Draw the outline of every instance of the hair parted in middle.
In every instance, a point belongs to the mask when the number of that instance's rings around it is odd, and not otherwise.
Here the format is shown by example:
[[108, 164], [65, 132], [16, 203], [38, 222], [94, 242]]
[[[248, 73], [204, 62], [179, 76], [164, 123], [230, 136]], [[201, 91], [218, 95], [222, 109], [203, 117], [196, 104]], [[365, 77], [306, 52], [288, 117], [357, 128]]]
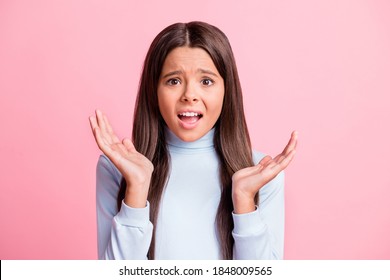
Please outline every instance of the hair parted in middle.
[[[209, 54], [224, 82], [225, 91], [221, 114], [215, 125], [214, 142], [220, 165], [221, 197], [216, 216], [216, 227], [222, 259], [232, 259], [234, 240], [232, 236], [233, 225], [232, 178], [233, 174], [239, 170], [254, 165], [253, 160], [250, 140], [244, 114], [242, 92], [234, 56], [228, 39], [224, 33], [216, 27], [204, 22], [195, 21], [193, 22], [172, 24], [160, 32], [153, 41], [146, 56], [140, 81], [135, 107], [133, 123], [132, 138], [136, 150], [148, 158], [154, 165], [148, 196], [148, 200], [150, 204], [150, 220], [154, 226], [152, 239], [148, 254], [149, 259], [155, 259], [155, 235], [157, 224], [157, 220], [162, 194], [168, 178], [170, 167], [170, 161], [165, 139], [165, 132], [166, 126], [163, 118], [160, 113], [158, 105], [157, 89], [163, 65], [168, 54], [174, 49], [180, 47], [201, 48]], [[121, 203], [124, 198], [126, 189], [126, 182], [123, 177], [117, 199], [118, 209], [121, 207]], [[254, 202], [258, 201], [257, 195]]]

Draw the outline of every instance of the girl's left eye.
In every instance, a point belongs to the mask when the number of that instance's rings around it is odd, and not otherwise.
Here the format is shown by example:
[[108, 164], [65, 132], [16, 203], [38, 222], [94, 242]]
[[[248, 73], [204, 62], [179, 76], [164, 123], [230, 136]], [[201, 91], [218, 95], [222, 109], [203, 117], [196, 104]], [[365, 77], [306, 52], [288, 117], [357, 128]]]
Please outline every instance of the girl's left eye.
[[208, 79], [204, 79], [201, 81], [202, 85], [209, 86], [210, 86], [215, 82], [213, 80], [206, 78]]

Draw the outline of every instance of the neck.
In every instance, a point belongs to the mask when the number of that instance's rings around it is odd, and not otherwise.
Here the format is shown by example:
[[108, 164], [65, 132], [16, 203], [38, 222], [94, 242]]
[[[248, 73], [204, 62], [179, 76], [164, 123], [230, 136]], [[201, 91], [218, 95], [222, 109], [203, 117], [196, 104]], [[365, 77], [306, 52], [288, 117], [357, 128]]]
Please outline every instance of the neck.
[[169, 128], [166, 128], [165, 132], [166, 138], [167, 143], [170, 149], [178, 151], [183, 151], [194, 152], [204, 150], [214, 150], [214, 128], [212, 129], [203, 136], [200, 138], [192, 142], [186, 142], [177, 137]]

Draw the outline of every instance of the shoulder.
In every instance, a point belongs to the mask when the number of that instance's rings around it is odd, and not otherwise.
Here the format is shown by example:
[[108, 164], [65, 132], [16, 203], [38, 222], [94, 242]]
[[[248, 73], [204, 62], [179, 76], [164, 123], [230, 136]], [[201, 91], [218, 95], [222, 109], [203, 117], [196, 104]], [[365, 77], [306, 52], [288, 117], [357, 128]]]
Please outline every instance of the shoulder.
[[119, 185], [122, 179], [122, 176], [118, 169], [117, 169], [107, 156], [103, 155], [100, 155], [97, 165], [96, 170], [96, 175], [97, 185], [104, 186], [108, 185], [107, 183]]

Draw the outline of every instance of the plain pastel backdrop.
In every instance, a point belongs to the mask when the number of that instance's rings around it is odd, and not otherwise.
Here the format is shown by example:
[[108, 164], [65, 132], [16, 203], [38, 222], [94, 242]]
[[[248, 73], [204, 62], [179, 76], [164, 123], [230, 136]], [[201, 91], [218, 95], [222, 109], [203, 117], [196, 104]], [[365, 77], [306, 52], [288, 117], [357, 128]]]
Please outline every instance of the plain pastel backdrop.
[[199, 20], [219, 26], [229, 38], [235, 54], [244, 94], [246, 114], [254, 148], [273, 155], [280, 153], [293, 129], [299, 130], [299, 148], [295, 160], [286, 171], [286, 214], [285, 259], [390, 259], [390, 129], [390, 30], [390, 1], [369, 0], [221, 1], [125, 1], [81, 0], [43, 1], [1, 0], [0, 8], [0, 259], [95, 259], [97, 255], [95, 204], [95, 170], [99, 152], [90, 130], [88, 119], [97, 107], [107, 113], [120, 137], [131, 136], [133, 107], [144, 56], [154, 36], [170, 23]]

